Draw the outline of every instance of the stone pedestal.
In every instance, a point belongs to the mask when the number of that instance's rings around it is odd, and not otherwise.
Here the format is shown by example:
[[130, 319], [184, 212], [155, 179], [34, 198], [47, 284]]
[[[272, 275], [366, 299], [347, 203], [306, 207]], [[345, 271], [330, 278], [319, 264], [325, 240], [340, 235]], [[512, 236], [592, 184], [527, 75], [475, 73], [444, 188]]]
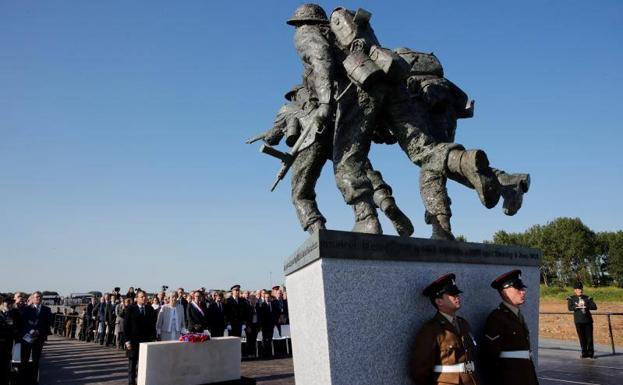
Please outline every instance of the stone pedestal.
[[173, 341], [145, 343], [141, 344], [139, 354], [139, 363], [137, 380], [139, 385], [199, 385], [240, 381], [241, 346], [240, 337], [217, 337], [205, 342], [197, 343], [192, 343]]
[[438, 241], [423, 239], [322, 230], [310, 237], [284, 264], [291, 325], [295, 379], [297, 385], [313, 385], [374, 384], [395, 385], [408, 383], [407, 364], [415, 334], [421, 325], [435, 314], [435, 310], [428, 299], [421, 294], [423, 288], [438, 277], [451, 272], [457, 274], [457, 284], [462, 290], [462, 307], [457, 314], [469, 320], [477, 341], [483, 340], [482, 331], [486, 317], [501, 301], [497, 291], [490, 287], [490, 282], [502, 273], [515, 269], [522, 269], [522, 278], [528, 287], [527, 301], [522, 307], [522, 312], [531, 331], [531, 346], [536, 354], [538, 345], [539, 274], [540, 251], [533, 249], [486, 244]]

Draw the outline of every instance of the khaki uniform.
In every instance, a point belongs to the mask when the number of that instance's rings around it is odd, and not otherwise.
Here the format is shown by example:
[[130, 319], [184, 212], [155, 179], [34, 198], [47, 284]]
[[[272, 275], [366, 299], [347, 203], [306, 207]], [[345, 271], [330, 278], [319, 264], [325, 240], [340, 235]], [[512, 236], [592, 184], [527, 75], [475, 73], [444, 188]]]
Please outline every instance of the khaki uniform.
[[536, 372], [533, 361], [529, 358], [515, 358], [507, 357], [512, 355], [517, 356], [529, 354], [530, 350], [529, 331], [524, 321], [517, 316], [503, 302], [499, 307], [492, 311], [486, 321], [484, 332], [482, 363], [487, 384], [492, 385], [529, 385], [538, 384]]
[[[471, 334], [469, 322], [457, 316], [460, 332], [456, 330], [453, 325], [438, 311], [435, 316], [424, 324], [417, 334], [414, 348], [410, 363], [410, 375], [416, 385], [451, 384], [458, 384], [475, 385], [480, 384], [474, 372], [475, 343]], [[454, 368], [463, 363], [466, 370], [451, 372]]]

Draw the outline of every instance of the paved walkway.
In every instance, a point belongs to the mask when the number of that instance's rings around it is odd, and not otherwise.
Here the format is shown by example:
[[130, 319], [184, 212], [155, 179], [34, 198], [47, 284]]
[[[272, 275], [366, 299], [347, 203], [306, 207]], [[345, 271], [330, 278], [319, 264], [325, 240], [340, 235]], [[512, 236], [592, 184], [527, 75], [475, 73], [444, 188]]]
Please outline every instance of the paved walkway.
[[[122, 385], [127, 384], [127, 360], [123, 352], [93, 344], [52, 336], [44, 349], [41, 370], [41, 385], [63, 384]], [[614, 355], [610, 354], [610, 346], [596, 345], [597, 360], [580, 359], [577, 343], [554, 340], [542, 340], [539, 352], [539, 374], [540, 385], [618, 385], [623, 383], [623, 348], [617, 348], [618, 353]], [[292, 359], [276, 359], [264, 361], [242, 361], [242, 376], [255, 378], [259, 385], [294, 385]]]

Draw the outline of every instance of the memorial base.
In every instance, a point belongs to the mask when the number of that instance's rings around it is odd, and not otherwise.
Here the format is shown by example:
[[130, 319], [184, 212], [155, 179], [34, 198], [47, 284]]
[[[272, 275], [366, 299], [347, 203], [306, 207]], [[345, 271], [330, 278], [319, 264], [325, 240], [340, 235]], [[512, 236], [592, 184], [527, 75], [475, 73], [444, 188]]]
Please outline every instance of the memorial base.
[[502, 273], [515, 269], [522, 269], [522, 278], [528, 286], [528, 298], [521, 311], [531, 331], [531, 345], [535, 353], [538, 345], [539, 270], [540, 252], [533, 249], [485, 244], [454, 242], [321, 230], [313, 235], [286, 261], [285, 270], [292, 338], [295, 381], [297, 385], [341, 385], [345, 384], [372, 385], [403, 385], [409, 382], [407, 365], [415, 334], [422, 324], [436, 313], [428, 298], [421, 295], [423, 288], [442, 274], [453, 273], [457, 274], [457, 284], [462, 290], [462, 307], [457, 314], [469, 320], [477, 341], [483, 340], [482, 331], [486, 317], [501, 301], [497, 292], [490, 287], [490, 282]]
[[239, 337], [217, 337], [205, 342], [194, 343], [173, 341], [142, 343], [139, 350], [138, 385], [190, 385], [219, 384], [223, 385], [246, 384], [241, 377], [241, 343]]

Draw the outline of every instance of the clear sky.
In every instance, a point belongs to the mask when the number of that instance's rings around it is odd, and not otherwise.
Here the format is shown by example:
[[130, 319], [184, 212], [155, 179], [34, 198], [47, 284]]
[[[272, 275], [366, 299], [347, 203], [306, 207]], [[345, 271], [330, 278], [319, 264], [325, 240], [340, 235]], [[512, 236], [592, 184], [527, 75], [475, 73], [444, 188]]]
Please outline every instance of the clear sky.
[[[46, 289], [65, 293], [134, 285], [155, 291], [160, 285], [223, 288], [239, 283], [250, 289], [283, 282], [282, 263], [308, 236], [300, 229], [289, 196], [289, 178], [271, 194], [268, 189], [280, 164], [275, 160], [258, 152], [258, 145], [244, 145], [244, 139], [269, 128], [287, 90], [300, 81], [302, 67], [292, 45], [293, 29], [285, 23], [299, 2], [285, 1], [0, 1], [0, 291]], [[460, 122], [456, 140], [470, 148], [485, 148], [493, 165], [512, 172], [530, 172], [533, 182], [522, 209], [515, 217], [504, 216], [500, 206], [487, 211], [472, 191], [450, 182], [454, 232], [474, 241], [490, 239], [497, 230], [519, 231], [560, 216], [579, 217], [595, 231], [622, 229], [623, 156], [618, 151], [623, 141], [623, 2], [574, 0], [505, 2], [411, 1], [370, 1], [320, 2], [329, 13], [335, 6], [364, 7], [373, 13], [372, 23], [381, 42], [388, 48], [407, 46], [420, 51], [434, 51], [444, 65], [447, 77], [462, 87], [476, 102], [476, 117]], [[397, 146], [376, 146], [371, 151], [371, 160], [393, 187], [398, 203], [413, 220], [418, 237], [430, 236], [418, 190], [418, 171]], [[328, 165], [317, 187], [319, 203], [332, 229], [349, 230], [353, 224], [352, 211], [343, 203]], [[386, 233], [396, 234], [388, 221], [382, 221]]]

